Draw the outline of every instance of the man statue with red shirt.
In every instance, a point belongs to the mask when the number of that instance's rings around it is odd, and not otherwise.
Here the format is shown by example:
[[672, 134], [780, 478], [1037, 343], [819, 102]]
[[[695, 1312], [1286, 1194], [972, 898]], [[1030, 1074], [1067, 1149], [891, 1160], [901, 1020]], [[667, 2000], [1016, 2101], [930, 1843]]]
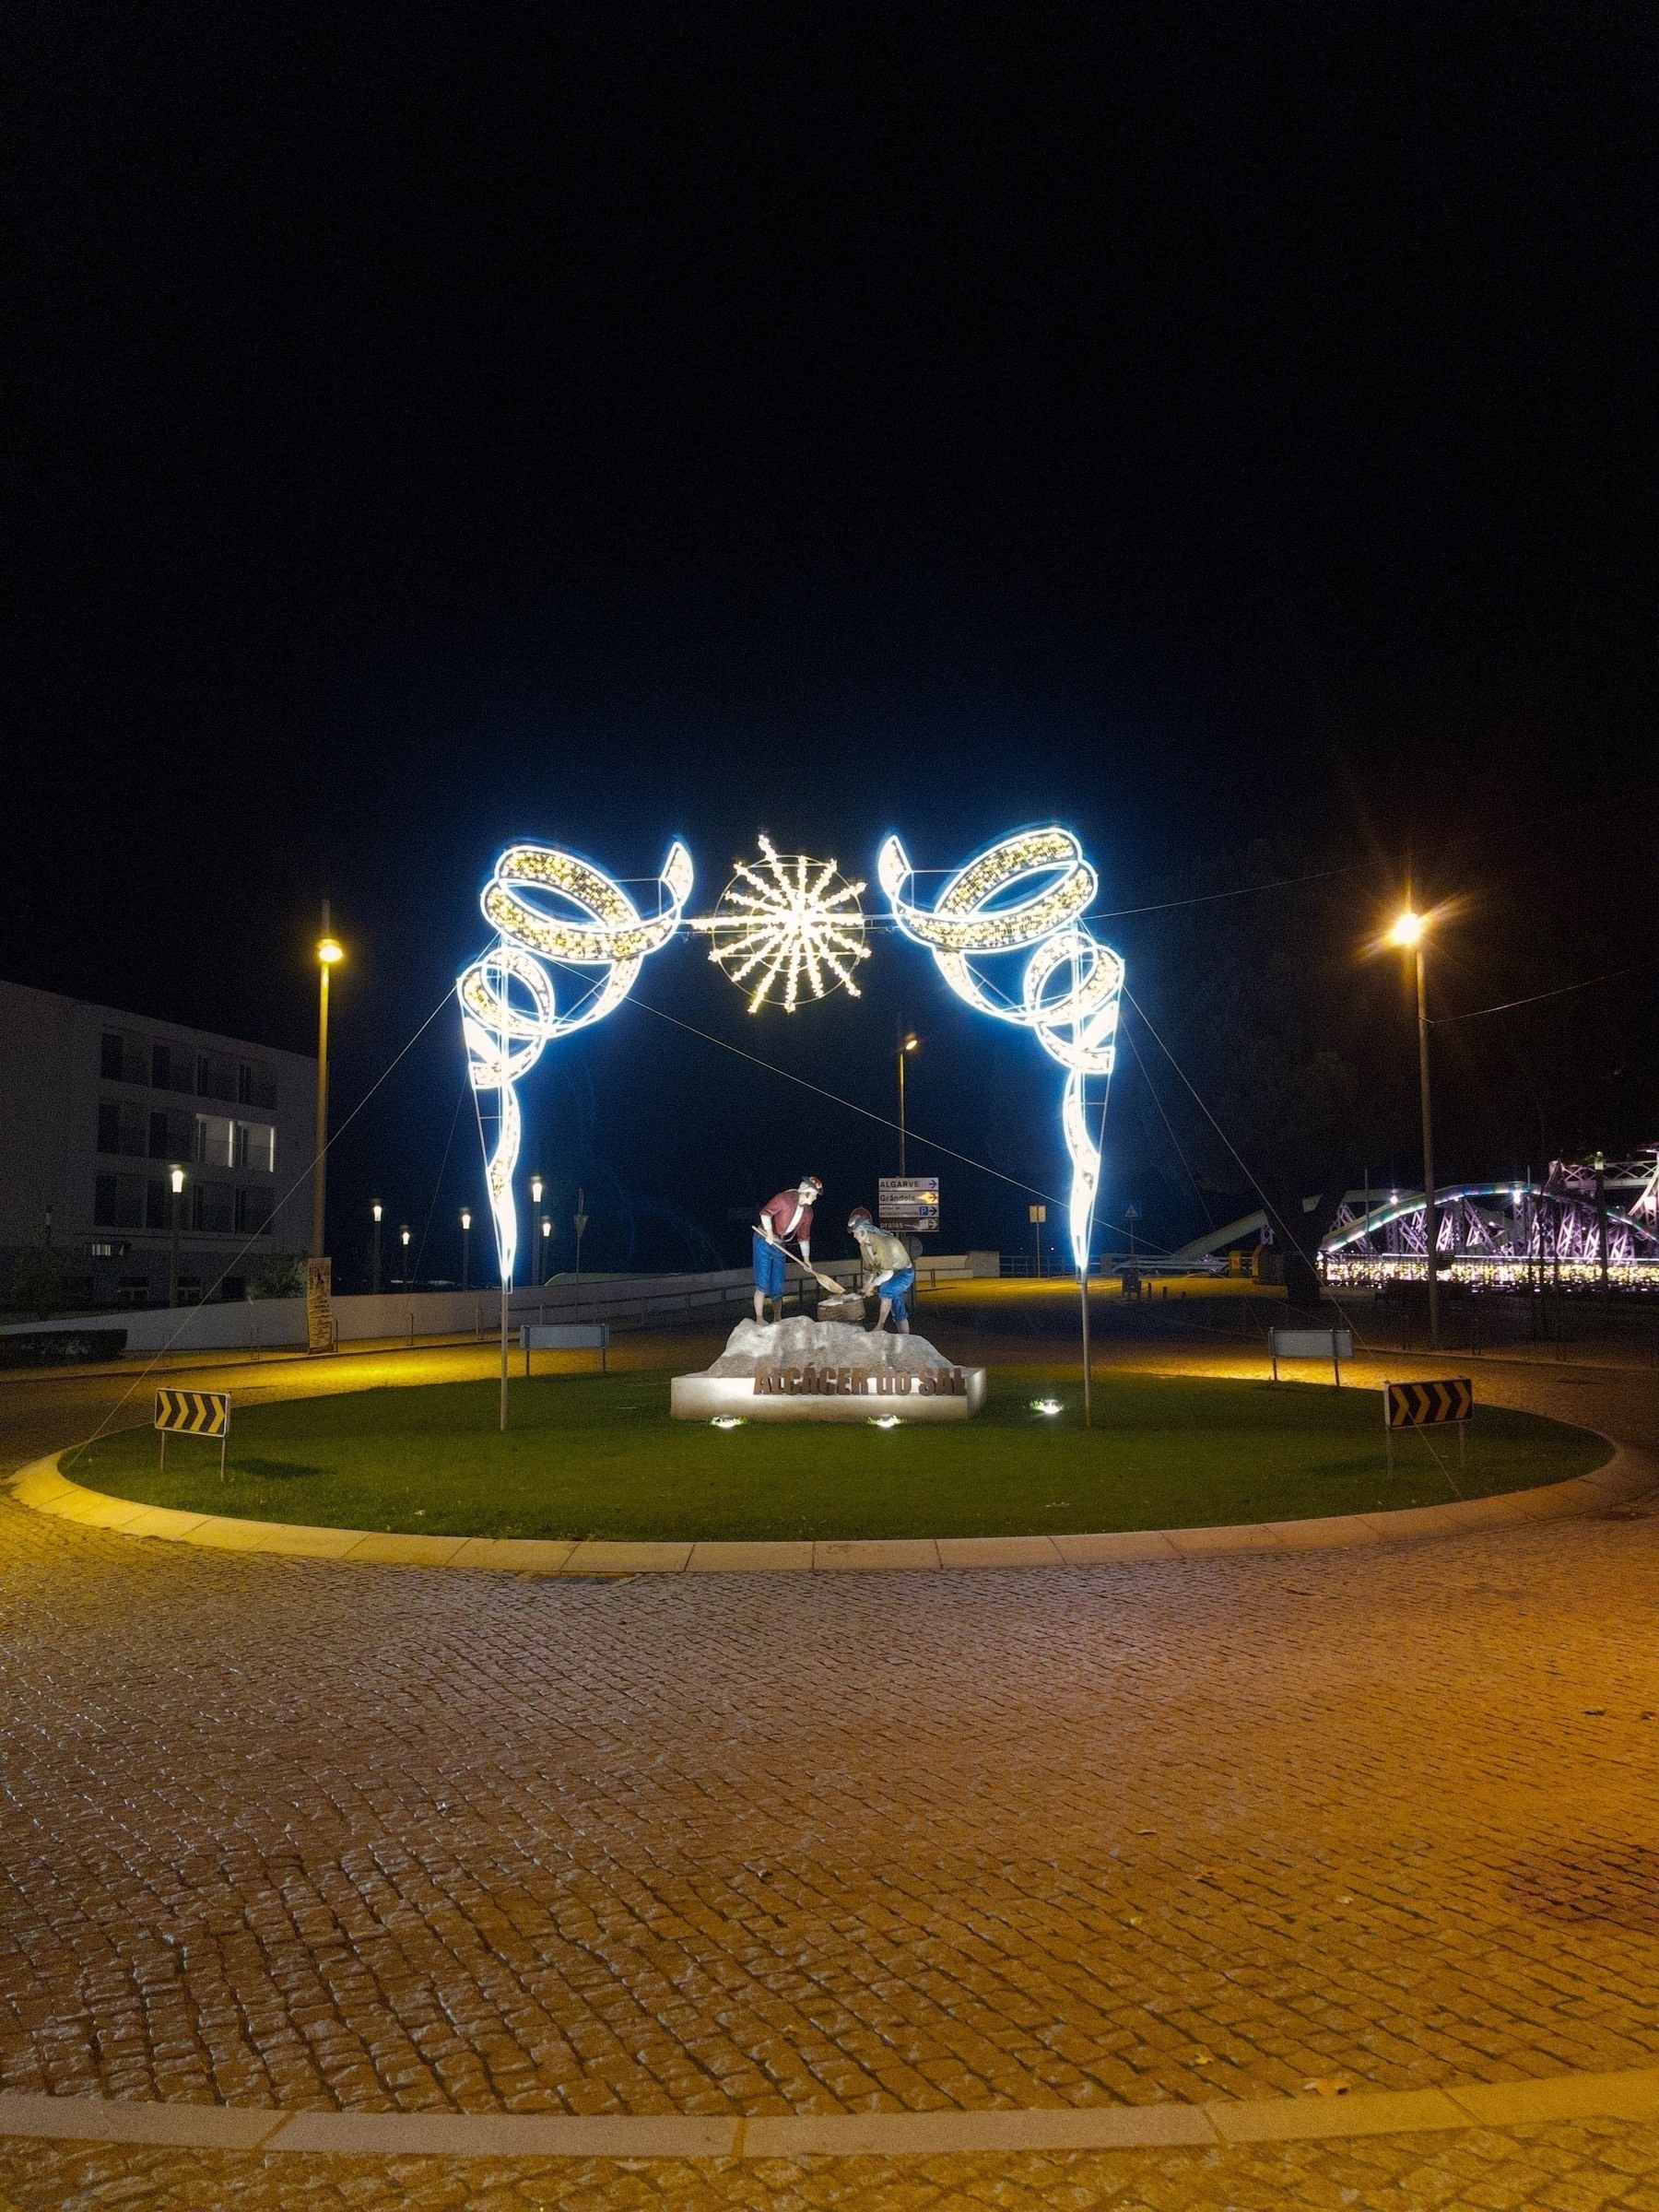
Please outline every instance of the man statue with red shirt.
[[756, 1323], [765, 1323], [764, 1301], [771, 1299], [774, 1321], [781, 1321], [785, 1273], [785, 1242], [795, 1242], [802, 1261], [810, 1270], [810, 1239], [814, 1205], [824, 1188], [820, 1177], [805, 1175], [795, 1188], [780, 1193], [762, 1207], [752, 1238], [755, 1287], [754, 1302]]

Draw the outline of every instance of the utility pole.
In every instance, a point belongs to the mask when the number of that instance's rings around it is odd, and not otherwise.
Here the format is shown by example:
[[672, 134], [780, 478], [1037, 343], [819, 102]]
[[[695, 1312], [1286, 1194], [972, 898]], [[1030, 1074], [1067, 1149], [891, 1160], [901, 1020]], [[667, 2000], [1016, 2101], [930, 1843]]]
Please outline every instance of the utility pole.
[[901, 1180], [907, 1176], [906, 1152], [906, 1057], [918, 1049], [919, 1040], [913, 1033], [906, 1031], [901, 1012], [898, 1018], [896, 1061], [899, 1123], [899, 1173]]
[[317, 1083], [312, 1257], [324, 1258], [325, 1187], [327, 1136], [329, 982], [331, 967], [344, 957], [343, 949], [330, 934], [330, 905], [326, 899], [322, 903], [323, 934], [316, 947], [320, 976]]

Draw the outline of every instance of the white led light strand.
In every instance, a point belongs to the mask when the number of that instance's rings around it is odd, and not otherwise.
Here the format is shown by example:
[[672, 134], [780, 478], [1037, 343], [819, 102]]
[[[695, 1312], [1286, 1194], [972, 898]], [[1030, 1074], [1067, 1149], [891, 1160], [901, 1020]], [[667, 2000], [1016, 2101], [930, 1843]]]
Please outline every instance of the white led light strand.
[[[1069, 1228], [1074, 1258], [1080, 1271], [1086, 1269], [1100, 1180], [1100, 1155], [1088, 1127], [1083, 1097], [1088, 1077], [1111, 1077], [1124, 970], [1121, 956], [1094, 938], [1080, 919], [1094, 899], [1099, 880], [1072, 832], [1049, 826], [1022, 832], [987, 849], [951, 877], [930, 910], [912, 904], [902, 896], [913, 872], [900, 839], [891, 835], [881, 847], [877, 871], [899, 928], [928, 948], [953, 992], [982, 1012], [1034, 1030], [1047, 1053], [1068, 1071], [1062, 1103], [1062, 1126], [1072, 1164]], [[1018, 1001], [1011, 1002], [978, 972], [975, 959], [1030, 948]]]
[[781, 1003], [786, 1012], [794, 1012], [804, 988], [816, 1000], [844, 985], [850, 996], [861, 996], [853, 976], [856, 963], [869, 957], [859, 898], [866, 885], [841, 878], [835, 860], [820, 861], [801, 854], [780, 856], [766, 835], [760, 835], [760, 864], [735, 863], [735, 872], [712, 914], [690, 924], [712, 938], [710, 957], [739, 988], [751, 988], [748, 1010], [753, 1015], [766, 1003]]
[[[515, 1085], [534, 1067], [548, 1041], [601, 1020], [628, 996], [647, 955], [668, 942], [679, 926], [693, 880], [692, 858], [678, 841], [669, 849], [660, 880], [665, 898], [656, 916], [643, 916], [619, 885], [593, 865], [556, 848], [535, 843], [516, 843], [503, 851], [481, 896], [482, 912], [500, 932], [499, 942], [456, 981], [472, 1088], [499, 1094], [496, 1144], [485, 1165], [502, 1284], [511, 1286], [516, 1256], [517, 1227], [512, 1183], [523, 1128]], [[606, 971], [563, 1015], [543, 959]], [[526, 893], [547, 893], [564, 901], [566, 912], [553, 914]]]

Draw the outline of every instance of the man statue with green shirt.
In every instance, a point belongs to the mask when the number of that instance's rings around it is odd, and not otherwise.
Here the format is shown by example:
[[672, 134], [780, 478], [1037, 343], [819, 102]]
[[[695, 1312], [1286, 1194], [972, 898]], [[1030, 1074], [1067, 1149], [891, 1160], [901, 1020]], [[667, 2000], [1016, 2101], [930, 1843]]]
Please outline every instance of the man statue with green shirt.
[[859, 1206], [849, 1217], [848, 1227], [858, 1244], [865, 1273], [862, 1286], [866, 1293], [873, 1288], [880, 1295], [880, 1312], [875, 1326], [878, 1332], [892, 1315], [897, 1333], [909, 1335], [908, 1295], [914, 1289], [914, 1268], [908, 1248], [899, 1237], [877, 1227], [869, 1210]]

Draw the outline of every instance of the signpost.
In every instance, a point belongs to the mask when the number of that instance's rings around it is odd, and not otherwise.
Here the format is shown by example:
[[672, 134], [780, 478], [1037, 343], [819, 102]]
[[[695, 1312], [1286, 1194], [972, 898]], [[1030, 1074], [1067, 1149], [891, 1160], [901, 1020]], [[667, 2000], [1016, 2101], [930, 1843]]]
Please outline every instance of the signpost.
[[160, 1389], [157, 1390], [154, 1426], [160, 1432], [159, 1465], [164, 1469], [166, 1443], [168, 1433], [201, 1435], [220, 1440], [221, 1446], [220, 1464], [221, 1482], [226, 1479], [226, 1452], [230, 1414], [230, 1393]]
[[332, 1262], [326, 1257], [308, 1258], [306, 1277], [307, 1347], [309, 1353], [315, 1354], [333, 1350], [335, 1339], [335, 1326], [332, 1311]]
[[880, 1227], [892, 1231], [924, 1236], [937, 1234], [940, 1216], [939, 1181], [936, 1177], [878, 1178], [878, 1211]]
[[1473, 1384], [1468, 1378], [1426, 1382], [1383, 1382], [1383, 1405], [1388, 1470], [1393, 1475], [1393, 1437], [1396, 1429], [1422, 1428], [1451, 1423], [1457, 1425], [1460, 1467], [1465, 1462], [1465, 1431], [1473, 1411]]

